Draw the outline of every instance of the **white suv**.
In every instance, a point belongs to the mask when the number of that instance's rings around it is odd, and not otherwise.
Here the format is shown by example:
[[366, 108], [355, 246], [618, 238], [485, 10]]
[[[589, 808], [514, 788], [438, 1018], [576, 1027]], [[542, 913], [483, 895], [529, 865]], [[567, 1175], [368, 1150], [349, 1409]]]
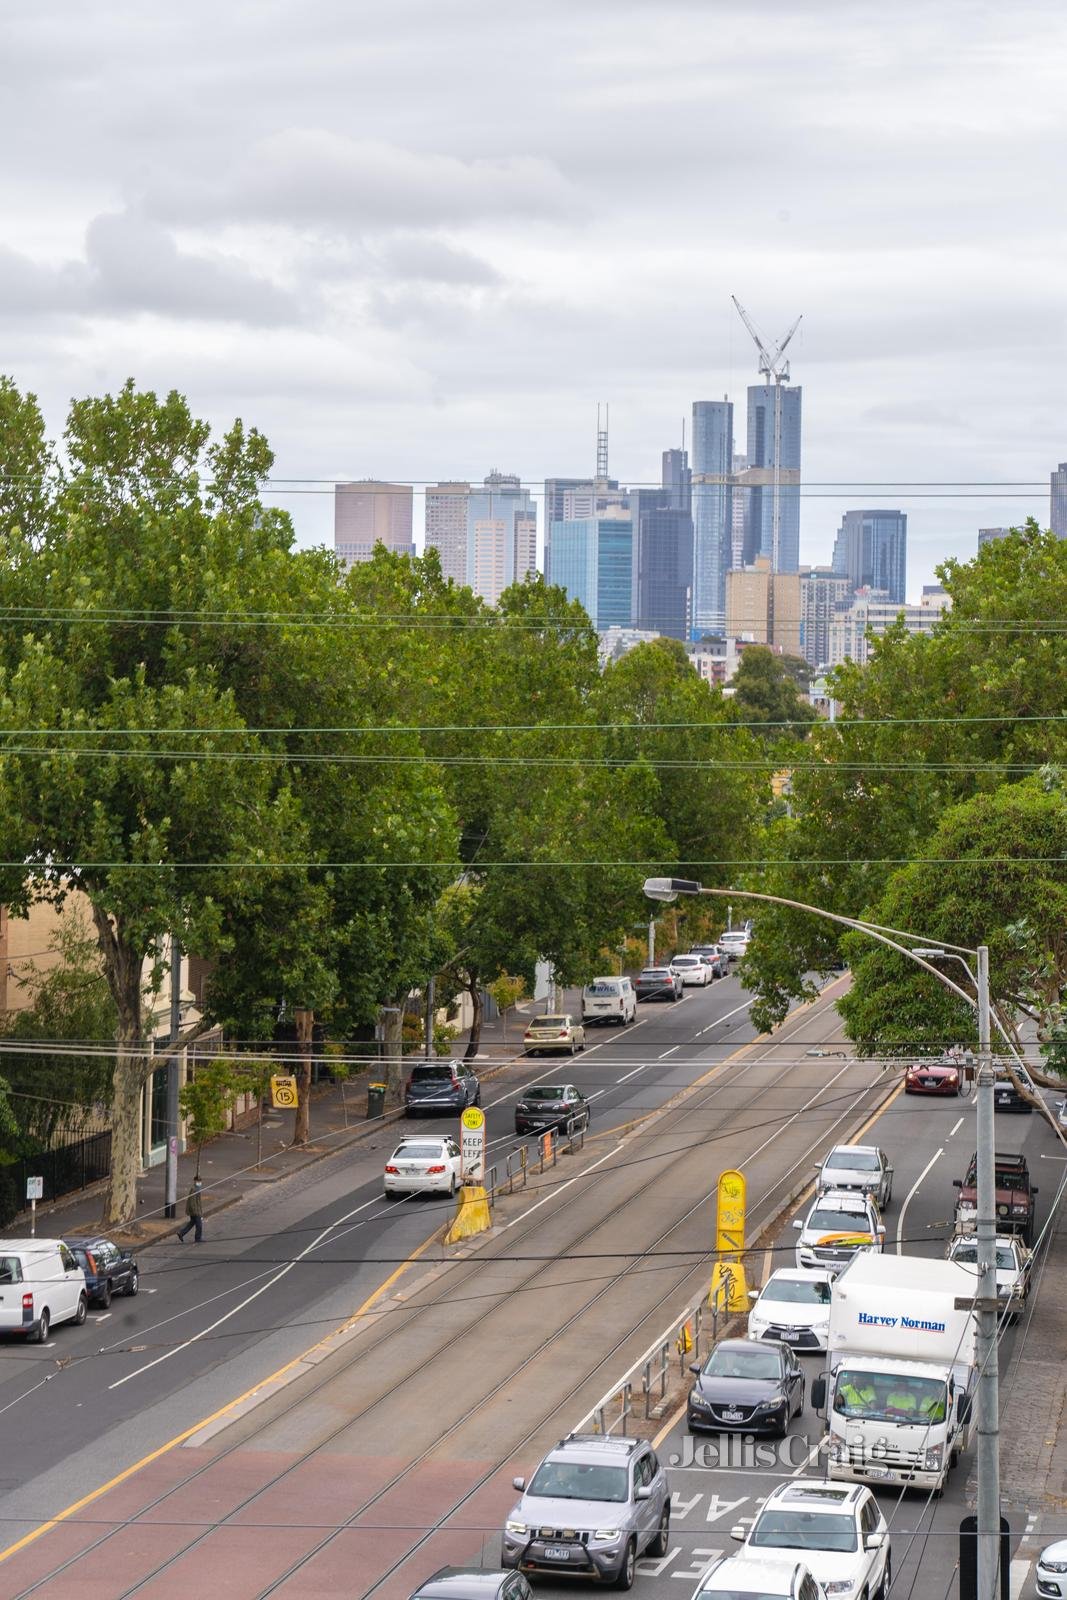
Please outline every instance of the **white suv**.
[[820, 1195], [831, 1190], [865, 1193], [873, 1198], [880, 1211], [885, 1211], [891, 1202], [892, 1192], [893, 1169], [880, 1147], [863, 1145], [839, 1145], [830, 1151], [820, 1167], [816, 1190]]
[[742, 1526], [731, 1528], [731, 1537], [742, 1542], [740, 1557], [757, 1561], [788, 1558], [806, 1563], [830, 1600], [887, 1600], [891, 1582], [891, 1556], [888, 1526], [871, 1491], [863, 1485], [846, 1486], [812, 1480], [797, 1480], [782, 1485], [769, 1495], [747, 1534]]
[[793, 1225], [799, 1235], [796, 1244], [796, 1267], [823, 1268], [838, 1273], [862, 1250], [883, 1250], [886, 1230], [874, 1201], [867, 1194], [831, 1190], [817, 1196], [803, 1221], [797, 1219]]
[[749, 1600], [802, 1600], [825, 1600], [825, 1592], [803, 1562], [747, 1559], [742, 1554], [717, 1558], [702, 1576], [691, 1600], [735, 1600], [739, 1596]]

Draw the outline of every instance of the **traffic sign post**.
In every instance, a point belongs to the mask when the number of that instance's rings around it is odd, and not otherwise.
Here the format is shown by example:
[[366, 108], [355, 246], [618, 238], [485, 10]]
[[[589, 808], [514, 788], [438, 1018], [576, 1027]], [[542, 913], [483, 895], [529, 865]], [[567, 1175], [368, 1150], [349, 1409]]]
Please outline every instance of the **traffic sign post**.
[[724, 1281], [727, 1307], [731, 1311], [748, 1310], [748, 1297], [742, 1258], [745, 1242], [746, 1208], [746, 1180], [743, 1173], [733, 1168], [720, 1174], [717, 1196], [716, 1262], [711, 1283], [712, 1297]]
[[480, 1108], [472, 1106], [465, 1109], [461, 1116], [460, 1138], [462, 1181], [466, 1184], [483, 1182], [485, 1174], [485, 1134], [486, 1124], [484, 1112]]
[[270, 1080], [272, 1108], [276, 1109], [291, 1110], [296, 1109], [298, 1102], [297, 1080], [294, 1075], [272, 1075]]
[[30, 1226], [30, 1236], [35, 1238], [36, 1205], [38, 1200], [43, 1198], [43, 1176], [28, 1176], [26, 1183], [26, 1197], [30, 1204], [31, 1219]]

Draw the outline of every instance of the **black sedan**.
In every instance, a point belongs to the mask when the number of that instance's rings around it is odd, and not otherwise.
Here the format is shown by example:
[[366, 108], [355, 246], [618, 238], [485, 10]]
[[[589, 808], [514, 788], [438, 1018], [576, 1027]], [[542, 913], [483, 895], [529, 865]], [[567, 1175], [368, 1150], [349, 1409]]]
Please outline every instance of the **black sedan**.
[[523, 1092], [515, 1110], [515, 1133], [520, 1134], [564, 1128], [572, 1118], [582, 1117], [587, 1127], [589, 1119], [589, 1100], [572, 1084], [542, 1084], [529, 1085]]
[[687, 1402], [687, 1426], [692, 1430], [764, 1432], [785, 1436], [791, 1418], [803, 1410], [805, 1382], [797, 1357], [786, 1345], [774, 1342], [730, 1339], [718, 1343], [705, 1363], [689, 1368], [698, 1377]]
[[139, 1269], [135, 1258], [130, 1250], [121, 1248], [105, 1237], [73, 1237], [64, 1241], [85, 1273], [87, 1295], [90, 1302], [106, 1309], [110, 1306], [113, 1294], [137, 1295], [139, 1287]]

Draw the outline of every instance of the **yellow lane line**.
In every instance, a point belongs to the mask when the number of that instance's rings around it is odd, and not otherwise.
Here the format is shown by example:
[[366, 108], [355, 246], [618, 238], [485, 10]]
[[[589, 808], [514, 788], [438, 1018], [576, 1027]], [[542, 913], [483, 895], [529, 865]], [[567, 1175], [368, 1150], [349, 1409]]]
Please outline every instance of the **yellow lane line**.
[[201, 1430], [228, 1415], [267, 1386], [278, 1382], [333, 1339], [358, 1323], [404, 1274], [442, 1234], [439, 1227], [395, 1269], [345, 1322], [299, 1355], [206, 1417], [199, 1420], [44, 1522], [0, 1552], [0, 1562], [7, 1560], [129, 1479], [188, 1440]]

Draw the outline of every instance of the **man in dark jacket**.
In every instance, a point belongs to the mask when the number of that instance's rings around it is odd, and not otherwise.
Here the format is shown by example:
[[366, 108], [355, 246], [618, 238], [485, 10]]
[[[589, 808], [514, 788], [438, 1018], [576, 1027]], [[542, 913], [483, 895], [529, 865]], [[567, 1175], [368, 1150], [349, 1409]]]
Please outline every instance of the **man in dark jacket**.
[[189, 1191], [186, 1203], [187, 1222], [178, 1232], [177, 1237], [182, 1243], [190, 1230], [195, 1230], [194, 1243], [202, 1242], [203, 1230], [202, 1183], [200, 1178], [196, 1177]]

